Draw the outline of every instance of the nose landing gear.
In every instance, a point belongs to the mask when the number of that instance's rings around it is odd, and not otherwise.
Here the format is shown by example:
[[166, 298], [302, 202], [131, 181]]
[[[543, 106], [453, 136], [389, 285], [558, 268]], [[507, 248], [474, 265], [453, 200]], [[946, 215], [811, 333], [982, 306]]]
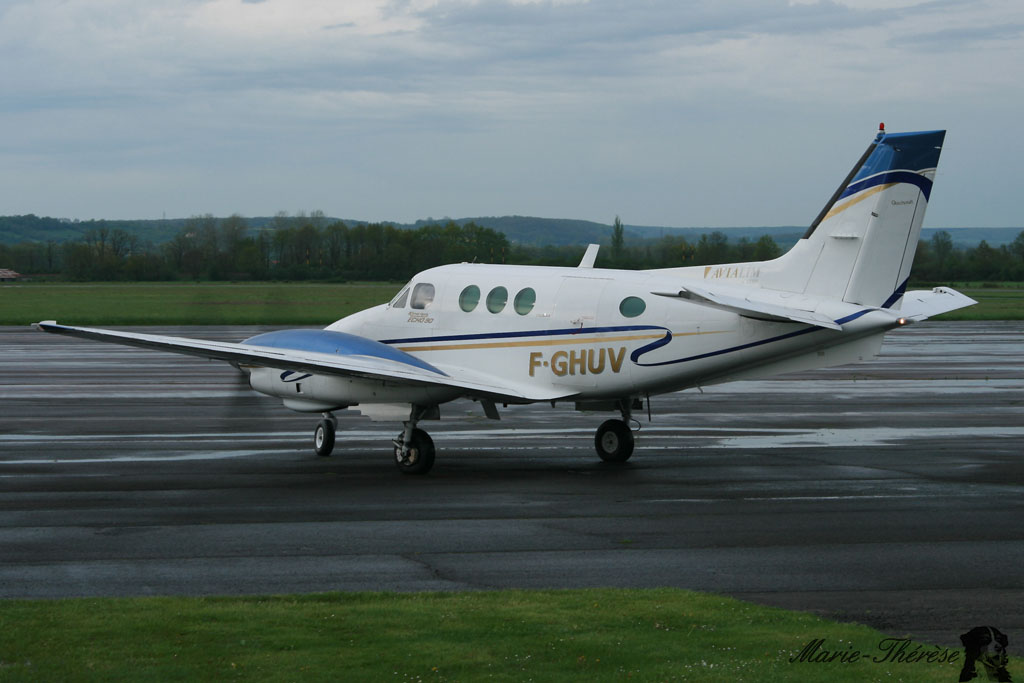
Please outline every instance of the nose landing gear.
[[615, 419], [611, 419], [604, 422], [598, 429], [595, 436], [595, 447], [600, 458], [606, 462], [622, 463], [627, 461], [633, 453], [634, 447], [634, 437], [625, 421]]
[[619, 408], [623, 419], [610, 419], [601, 424], [595, 435], [595, 448], [600, 458], [605, 462], [618, 463], [625, 463], [633, 453], [635, 442], [633, 434], [628, 424], [631, 419], [631, 403], [629, 399], [619, 400]]
[[331, 456], [335, 443], [336, 427], [336, 418], [330, 413], [324, 413], [324, 418], [318, 423], [314, 433], [314, 449], [317, 455], [323, 457]]

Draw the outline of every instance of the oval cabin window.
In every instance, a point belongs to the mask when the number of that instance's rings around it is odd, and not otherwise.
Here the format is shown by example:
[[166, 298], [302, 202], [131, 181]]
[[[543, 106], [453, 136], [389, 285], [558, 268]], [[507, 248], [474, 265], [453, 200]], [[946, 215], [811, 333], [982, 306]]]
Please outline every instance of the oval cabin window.
[[470, 312], [474, 310], [478, 304], [480, 299], [480, 290], [478, 286], [474, 285], [469, 285], [460, 293], [459, 302], [460, 308], [465, 312]]
[[502, 311], [506, 305], [508, 298], [508, 292], [505, 287], [499, 286], [491, 290], [487, 297], [486, 303], [488, 311], [492, 313], [498, 313]]
[[624, 317], [631, 318], [636, 317], [645, 312], [646, 306], [644, 300], [637, 297], [630, 296], [623, 299], [619, 306], [619, 311]]
[[514, 300], [514, 309], [518, 315], [526, 315], [532, 311], [536, 301], [536, 292], [531, 288], [524, 288], [518, 292]]

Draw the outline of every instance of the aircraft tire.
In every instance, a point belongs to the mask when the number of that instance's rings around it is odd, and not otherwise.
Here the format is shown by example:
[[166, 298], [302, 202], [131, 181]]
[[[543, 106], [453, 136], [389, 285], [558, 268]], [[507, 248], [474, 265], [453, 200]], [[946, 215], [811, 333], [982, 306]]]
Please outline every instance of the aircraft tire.
[[321, 457], [326, 457], [331, 455], [335, 442], [335, 428], [333, 422], [327, 419], [323, 419], [318, 423], [314, 433], [314, 445], [315, 453]]
[[624, 463], [631, 457], [634, 449], [634, 437], [628, 426], [624, 421], [616, 419], [609, 419], [600, 426], [595, 435], [595, 447], [600, 458], [605, 462]]
[[413, 430], [410, 443], [407, 452], [403, 455], [401, 447], [395, 446], [395, 457], [396, 465], [403, 474], [418, 475], [426, 474], [432, 468], [435, 458], [435, 448], [431, 437], [423, 430], [417, 428]]

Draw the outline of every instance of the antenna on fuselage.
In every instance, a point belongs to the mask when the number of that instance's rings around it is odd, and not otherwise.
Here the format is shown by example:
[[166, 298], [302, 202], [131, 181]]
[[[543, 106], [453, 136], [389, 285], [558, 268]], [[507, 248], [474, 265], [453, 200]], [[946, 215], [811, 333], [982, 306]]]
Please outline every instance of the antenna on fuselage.
[[593, 268], [596, 260], [600, 245], [596, 244], [589, 244], [577, 268]]

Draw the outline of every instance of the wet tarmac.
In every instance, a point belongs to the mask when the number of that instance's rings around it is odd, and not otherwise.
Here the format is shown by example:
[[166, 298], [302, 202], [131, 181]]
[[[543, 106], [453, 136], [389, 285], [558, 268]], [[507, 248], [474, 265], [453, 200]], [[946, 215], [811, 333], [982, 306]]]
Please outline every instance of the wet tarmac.
[[[454, 590], [517, 587], [670, 586], [723, 593], [959, 647], [958, 634], [976, 625], [994, 625], [1010, 635], [1011, 652], [1024, 653], [1024, 323], [924, 323], [890, 334], [880, 358], [869, 363], [655, 397], [650, 424], [644, 414], [636, 454], [626, 466], [603, 465], [593, 452], [593, 430], [610, 415], [578, 413], [568, 406], [511, 407], [498, 423], [485, 419], [477, 403], [457, 402], [441, 408], [445, 421], [424, 424], [438, 447], [438, 462], [429, 477], [403, 477], [391, 464], [392, 427], [340, 413], [338, 445], [332, 459], [313, 456], [311, 442], [316, 416], [293, 414], [276, 401], [239, 388], [238, 373], [225, 364], [48, 335], [21, 328], [0, 328], [0, 597], [276, 593], [339, 590]], [[235, 341], [259, 332], [256, 328], [164, 328], [164, 333]]]

